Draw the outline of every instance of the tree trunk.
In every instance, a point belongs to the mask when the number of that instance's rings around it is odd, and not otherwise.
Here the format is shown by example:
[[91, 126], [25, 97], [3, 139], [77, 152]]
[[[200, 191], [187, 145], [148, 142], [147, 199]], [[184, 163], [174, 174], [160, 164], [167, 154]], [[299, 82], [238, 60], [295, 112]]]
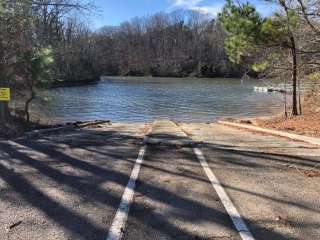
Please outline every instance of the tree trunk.
[[30, 86], [30, 94], [31, 94], [30, 98], [26, 101], [25, 106], [25, 111], [24, 109], [26, 116], [26, 120], [29, 124], [30, 120], [30, 115], [29, 108], [30, 104], [34, 98], [35, 96], [34, 89], [33, 91], [33, 86]]
[[287, 108], [287, 81], [285, 76], [284, 80], [285, 78], [284, 83], [284, 113], [286, 118], [288, 117]]
[[300, 79], [298, 79], [298, 91], [299, 105], [299, 114], [302, 115], [302, 107], [301, 96]]
[[292, 84], [293, 88], [292, 111], [292, 115], [294, 116], [298, 115], [298, 111], [297, 94], [297, 54], [296, 49], [295, 38], [291, 29], [290, 24], [289, 12], [289, 8], [287, 5], [286, 1], [282, 0], [279, 0], [279, 3], [286, 13], [287, 19], [287, 27], [290, 44], [290, 48], [292, 60]]
[[295, 41], [293, 36], [291, 36], [290, 39], [291, 44], [292, 70], [292, 84], [293, 88], [292, 111], [292, 115], [294, 116], [298, 115], [297, 92], [297, 58]]
[[6, 102], [0, 102], [0, 123], [6, 123], [8, 121], [9, 117], [10, 113], [9, 115], [9, 110], [8, 103]]

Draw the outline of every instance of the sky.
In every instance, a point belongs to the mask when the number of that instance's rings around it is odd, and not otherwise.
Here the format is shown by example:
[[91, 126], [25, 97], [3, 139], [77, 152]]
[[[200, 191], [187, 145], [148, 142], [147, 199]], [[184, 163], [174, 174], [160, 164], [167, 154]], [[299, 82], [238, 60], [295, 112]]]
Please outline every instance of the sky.
[[[139, 17], [150, 15], [159, 12], [170, 12], [179, 9], [191, 9], [199, 11], [203, 13], [211, 15], [213, 18], [220, 11], [225, 3], [225, 0], [94, 0], [95, 5], [98, 7], [99, 11], [95, 16], [91, 17], [92, 27], [95, 29], [108, 25], [115, 26], [119, 25], [120, 23], [131, 19], [138, 16]], [[249, 0], [249, 2], [256, 6], [257, 10], [264, 16], [271, 14], [274, 9], [271, 5], [267, 3], [263, 0]]]

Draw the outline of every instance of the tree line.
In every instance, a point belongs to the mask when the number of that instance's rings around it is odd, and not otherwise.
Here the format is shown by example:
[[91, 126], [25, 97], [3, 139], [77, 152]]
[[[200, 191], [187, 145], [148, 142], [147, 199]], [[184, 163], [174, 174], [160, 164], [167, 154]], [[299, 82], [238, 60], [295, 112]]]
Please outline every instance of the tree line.
[[116, 27], [105, 27], [94, 33], [93, 38], [96, 42], [97, 61], [96, 65], [98, 73], [108, 75], [131, 75], [140, 76], [144, 75], [159, 76], [168, 76], [183, 77], [188, 76], [211, 77], [241, 77], [245, 70], [243, 66], [237, 66], [229, 61], [224, 48], [225, 32], [222, 28], [219, 22], [204, 15], [196, 11], [190, 11], [178, 10], [171, 13], [159, 13], [149, 17], [135, 18]]
[[[12, 87], [14, 98], [24, 101], [23, 117], [29, 120], [28, 110], [30, 102], [35, 98], [35, 88], [50, 86], [67, 82], [88, 82], [96, 80], [103, 75], [165, 76], [184, 77], [188, 76], [205, 77], [240, 77], [247, 74], [271, 77], [280, 77], [293, 86], [292, 103], [292, 115], [302, 114], [299, 86], [306, 78], [319, 79], [320, 51], [319, 0], [275, 0], [271, 2], [278, 7], [277, 12], [267, 17], [262, 17], [253, 6], [247, 3], [228, 1], [221, 13], [215, 20], [196, 11], [178, 10], [171, 13], [158, 13], [151, 16], [135, 18], [116, 26], [107, 26], [95, 31], [91, 29], [84, 16], [92, 12], [95, 8], [89, 1], [79, 0], [0, 0], [0, 87]], [[0, 102], [0, 118], [2, 122], [10, 117], [10, 110], [7, 102]]]

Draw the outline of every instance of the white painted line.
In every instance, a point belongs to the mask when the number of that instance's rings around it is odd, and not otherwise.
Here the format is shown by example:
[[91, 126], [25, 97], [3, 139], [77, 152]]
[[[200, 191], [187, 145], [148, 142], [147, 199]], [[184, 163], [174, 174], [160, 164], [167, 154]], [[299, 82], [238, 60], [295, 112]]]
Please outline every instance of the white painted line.
[[254, 240], [254, 238], [247, 226], [245, 222], [237, 210], [229, 197], [222, 186], [220, 182], [214, 174], [210, 168], [202, 152], [199, 148], [193, 148], [193, 150], [196, 155], [198, 159], [213, 187], [217, 193], [222, 203], [230, 217], [242, 240]]
[[[123, 232], [127, 221], [130, 208], [132, 201], [133, 203], [134, 194], [136, 183], [137, 178], [138, 178], [141, 167], [146, 150], [147, 146], [148, 145], [145, 145], [140, 149], [139, 154], [132, 171], [131, 174], [130, 178], [125, 189], [119, 206], [115, 216], [114, 218], [107, 237], [106, 240], [120, 240], [122, 237]], [[145, 144], [147, 140], [147, 135], [144, 139], [143, 144]]]

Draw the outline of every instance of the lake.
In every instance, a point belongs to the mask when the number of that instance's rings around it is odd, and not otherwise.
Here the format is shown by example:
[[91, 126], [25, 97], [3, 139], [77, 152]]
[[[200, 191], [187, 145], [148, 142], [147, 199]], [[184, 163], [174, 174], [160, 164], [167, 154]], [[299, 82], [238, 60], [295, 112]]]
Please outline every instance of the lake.
[[261, 86], [261, 81], [257, 80], [223, 79], [210, 79], [188, 78], [183, 79], [171, 78], [152, 78], [144, 77], [142, 78], [130, 77], [119, 78], [105, 77], [100, 83], [93, 85], [57, 88], [44, 92], [44, 95], [49, 95], [50, 101], [38, 101], [37, 105], [40, 109], [41, 114], [40, 119], [49, 119], [53, 123], [91, 120], [100, 119], [109, 119], [116, 122], [147, 122], [157, 119], [170, 119], [185, 122], [210, 122], [221, 118], [232, 117], [247, 117], [273, 114], [279, 112], [282, 106], [282, 98], [281, 94], [275, 94], [254, 92], [253, 87], [260, 84]]

